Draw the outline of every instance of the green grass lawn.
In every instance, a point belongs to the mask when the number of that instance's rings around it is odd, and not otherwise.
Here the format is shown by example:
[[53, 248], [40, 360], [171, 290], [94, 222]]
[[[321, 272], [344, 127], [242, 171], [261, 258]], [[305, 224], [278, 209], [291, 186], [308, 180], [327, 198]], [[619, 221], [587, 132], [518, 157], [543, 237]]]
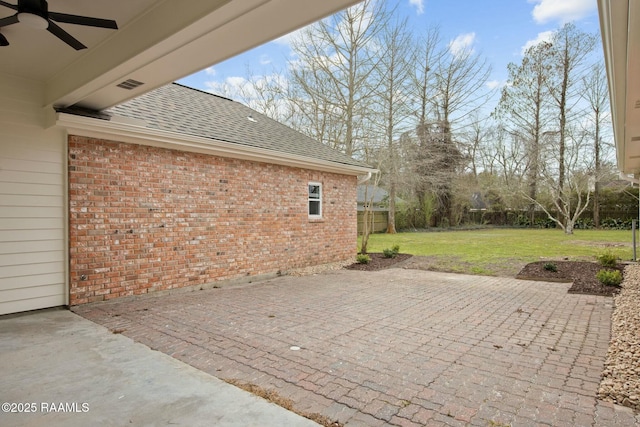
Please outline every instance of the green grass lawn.
[[623, 260], [630, 260], [632, 256], [632, 232], [623, 230], [576, 230], [573, 235], [565, 235], [561, 230], [539, 229], [484, 229], [468, 231], [425, 232], [415, 232], [391, 234], [374, 234], [370, 236], [368, 252], [379, 252], [394, 245], [400, 245], [400, 252], [429, 257], [439, 270], [491, 275], [513, 275], [526, 263], [548, 259], [561, 260], [566, 258], [570, 260], [595, 260], [596, 255], [609, 251]]

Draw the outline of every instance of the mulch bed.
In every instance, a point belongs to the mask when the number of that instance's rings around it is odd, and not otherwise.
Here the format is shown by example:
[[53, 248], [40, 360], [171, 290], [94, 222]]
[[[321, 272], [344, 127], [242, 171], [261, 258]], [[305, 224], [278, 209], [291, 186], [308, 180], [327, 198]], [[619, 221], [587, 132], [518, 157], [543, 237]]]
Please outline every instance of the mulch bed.
[[[516, 279], [545, 281], [572, 282], [573, 284], [568, 292], [571, 293], [597, 295], [612, 296], [620, 292], [620, 286], [610, 286], [600, 283], [596, 276], [597, 272], [604, 268], [600, 264], [593, 262], [569, 261], [552, 261], [557, 267], [557, 272], [545, 270], [544, 265], [550, 261], [541, 261], [527, 264], [516, 276]], [[623, 272], [625, 265], [619, 264], [614, 268]]]
[[345, 267], [346, 269], [366, 271], [374, 271], [389, 268], [393, 266], [398, 268], [398, 264], [409, 259], [413, 256], [409, 254], [399, 254], [393, 258], [387, 258], [381, 253], [367, 253], [372, 260], [367, 264], [355, 263]]
[[[596, 276], [597, 272], [604, 268], [596, 262], [572, 261], [552, 261], [558, 267], [556, 272], [545, 270], [543, 266], [551, 261], [540, 261], [526, 264], [516, 276], [517, 279], [528, 280], [572, 283], [569, 293], [611, 296], [618, 294], [620, 290], [620, 286], [610, 286], [600, 283]], [[413, 256], [406, 254], [399, 254], [394, 258], [387, 258], [381, 253], [369, 253], [371, 260], [368, 264], [355, 263], [345, 267], [347, 269], [365, 271], [375, 271], [393, 267], [400, 267]], [[624, 264], [618, 264], [615, 268], [624, 273]]]

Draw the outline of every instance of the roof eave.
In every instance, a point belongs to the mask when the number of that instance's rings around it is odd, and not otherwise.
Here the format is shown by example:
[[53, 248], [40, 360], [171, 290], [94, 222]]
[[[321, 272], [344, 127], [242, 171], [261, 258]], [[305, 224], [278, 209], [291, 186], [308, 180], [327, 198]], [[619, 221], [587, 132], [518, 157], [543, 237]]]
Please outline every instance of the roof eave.
[[617, 162], [620, 171], [626, 172], [625, 152], [626, 136], [625, 128], [626, 106], [627, 57], [628, 35], [628, 12], [629, 4], [628, 0], [617, 0], [613, 2], [609, 0], [598, 0], [598, 6], [604, 56], [609, 88], [611, 111]]
[[346, 164], [286, 153], [212, 139], [159, 130], [151, 129], [133, 124], [109, 121], [63, 113], [57, 113], [55, 124], [60, 128], [65, 129], [68, 134], [157, 147], [213, 155], [223, 157], [309, 169], [355, 176], [371, 173], [378, 173], [376, 169], [362, 166]]

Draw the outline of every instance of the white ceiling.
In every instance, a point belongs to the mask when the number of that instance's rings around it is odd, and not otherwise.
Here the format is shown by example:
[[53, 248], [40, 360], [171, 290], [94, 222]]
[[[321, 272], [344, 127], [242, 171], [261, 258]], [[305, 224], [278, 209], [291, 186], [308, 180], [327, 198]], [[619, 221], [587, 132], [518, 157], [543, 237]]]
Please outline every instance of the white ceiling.
[[[120, 29], [114, 30], [67, 24], [58, 25], [89, 48], [84, 50], [76, 51], [47, 31], [33, 29], [19, 23], [0, 28], [0, 32], [8, 39], [10, 46], [0, 48], [0, 79], [4, 75], [18, 76], [44, 85], [43, 106], [64, 106], [77, 105], [97, 109], [103, 109], [122, 102], [154, 88], [186, 76], [292, 31], [360, 1], [355, 0], [78, 0], [48, 0], [49, 11], [116, 20]], [[127, 79], [132, 79], [145, 83], [133, 91], [122, 89], [115, 85]], [[14, 10], [0, 5], [0, 19], [15, 14]], [[18, 0], [5, 0], [15, 5]]]
[[[81, 57], [86, 51], [77, 51], [69, 46], [47, 31], [41, 31], [35, 30], [19, 23], [0, 28], [0, 32], [8, 39], [10, 46], [0, 48], [0, 73], [4, 73], [21, 76], [32, 80], [45, 81], [62, 70], [71, 62]], [[97, 1], [93, 0], [48, 0], [50, 11], [115, 20], [121, 29], [127, 26], [132, 19], [145, 11], [155, 0], [124, 1], [120, 0]], [[88, 47], [93, 48], [115, 34], [115, 30], [60, 23], [58, 25]], [[0, 5], [0, 18], [15, 15], [15, 11]], [[16, 4], [18, 0], [5, 0], [9, 3]]]

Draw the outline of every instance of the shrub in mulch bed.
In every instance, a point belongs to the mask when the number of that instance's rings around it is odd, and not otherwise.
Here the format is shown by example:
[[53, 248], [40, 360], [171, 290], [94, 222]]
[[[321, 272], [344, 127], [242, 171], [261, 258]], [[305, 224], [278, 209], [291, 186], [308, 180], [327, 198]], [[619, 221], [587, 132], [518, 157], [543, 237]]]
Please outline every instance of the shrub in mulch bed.
[[350, 265], [345, 267], [346, 269], [366, 271], [374, 271], [392, 267], [412, 257], [412, 255], [408, 254], [398, 254], [394, 257], [387, 257], [382, 253], [368, 253], [370, 260], [367, 264], [354, 262], [354, 263]]
[[[563, 282], [573, 283], [572, 287], [568, 290], [569, 293], [612, 296], [620, 292], [620, 286], [603, 285], [596, 277], [599, 271], [604, 268], [601, 264], [593, 262], [571, 261], [554, 261], [558, 271], [543, 268], [550, 261], [541, 261], [528, 264], [516, 275], [516, 279]], [[617, 270], [623, 274], [624, 264], [618, 264], [610, 269]]]

